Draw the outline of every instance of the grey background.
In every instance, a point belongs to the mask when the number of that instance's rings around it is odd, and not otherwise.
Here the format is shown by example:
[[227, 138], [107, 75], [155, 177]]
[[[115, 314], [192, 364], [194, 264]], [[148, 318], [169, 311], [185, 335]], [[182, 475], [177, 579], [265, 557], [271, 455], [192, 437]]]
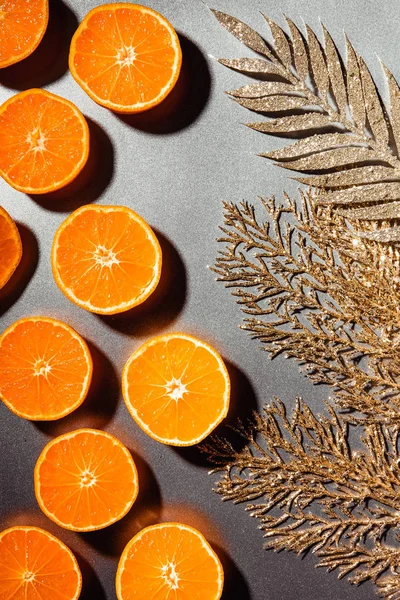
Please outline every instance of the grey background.
[[[303, 396], [315, 409], [327, 392], [313, 387], [299, 372], [297, 365], [280, 359], [271, 362], [238, 327], [242, 315], [232, 298], [209, 270], [217, 251], [218, 226], [222, 221], [221, 199], [254, 201], [257, 195], [296, 191], [296, 185], [287, 178], [286, 173], [255, 155], [285, 143], [246, 129], [239, 124], [253, 117], [222, 93], [245, 83], [246, 78], [219, 65], [212, 57], [238, 57], [252, 54], [218, 25], [201, 0], [153, 0], [147, 3], [168, 17], [181, 36], [184, 59], [183, 73], [177, 89], [161, 108], [140, 116], [122, 118], [96, 105], [73, 80], [66, 67], [69, 42], [78, 22], [99, 0], [50, 0], [52, 20], [42, 45], [30, 59], [0, 73], [0, 102], [19, 90], [40, 85], [73, 101], [90, 120], [93, 141], [92, 162], [86, 173], [87, 184], [80, 189], [45, 198], [32, 198], [16, 191], [0, 180], [0, 202], [19, 223], [26, 251], [20, 270], [0, 296], [0, 321], [2, 330], [21, 316], [40, 314], [61, 318], [74, 327], [92, 344], [98, 378], [84, 406], [66, 419], [50, 424], [36, 424], [17, 418], [0, 405], [0, 503], [2, 528], [16, 524], [37, 524], [55, 533], [79, 555], [86, 584], [81, 598], [99, 600], [115, 598], [114, 579], [119, 554], [130, 537], [142, 527], [160, 520], [181, 520], [198, 527], [219, 550], [227, 573], [224, 600], [320, 600], [370, 600], [376, 596], [369, 584], [357, 589], [314, 567], [313, 557], [300, 560], [293, 555], [262, 552], [262, 535], [242, 507], [224, 503], [212, 492], [213, 478], [195, 452], [174, 450], [152, 441], [131, 420], [119, 394], [121, 370], [130, 353], [152, 334], [181, 329], [196, 334], [216, 346], [229, 363], [234, 383], [236, 405], [231, 416], [243, 415], [277, 395], [291, 407], [297, 394]], [[124, 204], [138, 211], [158, 231], [167, 261], [163, 285], [154, 299], [126, 318], [102, 318], [75, 307], [60, 292], [52, 279], [49, 258], [53, 233], [70, 211], [85, 203], [92, 202]], [[101, 532], [81, 535], [57, 528], [39, 512], [33, 493], [33, 465], [44, 444], [55, 435], [82, 426], [102, 427], [115, 434], [132, 450], [140, 468], [141, 496], [125, 520]], [[397, 2], [362, 0], [259, 0], [215, 0], [213, 7], [237, 16], [271, 38], [259, 10], [283, 25], [283, 11], [301, 26], [303, 19], [320, 33], [320, 18], [343, 50], [343, 29], [366, 60], [379, 84], [383, 81], [376, 53], [399, 78], [399, 55], [400, 8]]]

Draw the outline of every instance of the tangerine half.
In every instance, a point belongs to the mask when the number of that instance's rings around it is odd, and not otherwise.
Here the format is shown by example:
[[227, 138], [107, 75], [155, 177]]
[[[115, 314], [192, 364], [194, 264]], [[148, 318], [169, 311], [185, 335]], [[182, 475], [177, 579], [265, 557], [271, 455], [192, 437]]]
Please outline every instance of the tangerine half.
[[92, 531], [106, 527], [125, 516], [132, 506], [137, 496], [139, 487], [136, 465], [129, 451], [117, 438], [106, 432], [87, 428], [61, 435], [49, 442], [42, 451], [37, 461], [34, 472], [34, 481], [35, 493], [39, 506], [46, 515], [61, 527], [76, 531]]
[[216, 350], [206, 343], [190, 335], [183, 333], [171, 333], [152, 338], [136, 350], [126, 363], [122, 377], [122, 388], [124, 400], [132, 417], [143, 430], [154, 439], [165, 444], [180, 446], [189, 446], [201, 442], [226, 416], [229, 408], [230, 392], [230, 381], [227, 369], [221, 357]]
[[75, 304], [91, 312], [102, 314], [114, 314], [126, 311], [143, 302], [150, 296], [157, 286], [161, 275], [162, 253], [159, 243], [153, 231], [143, 218], [129, 208], [122, 206], [87, 205], [80, 208], [71, 214], [61, 225], [55, 234], [52, 252], [52, 267], [56, 283], [64, 294]]
[[31, 89], [13, 96], [0, 106], [0, 175], [15, 189], [30, 194], [44, 194], [60, 189], [75, 179], [87, 162], [89, 151], [89, 129], [85, 118], [74, 104], [61, 97], [41, 89]]
[[118, 565], [116, 580], [116, 588], [118, 600], [146, 600], [153, 598], [159, 600], [219, 600], [222, 594], [224, 581], [224, 572], [218, 557], [202, 534], [194, 528], [178, 523], [162, 523], [143, 529], [129, 542], [123, 552]]
[[25, 526], [16, 526], [8, 529], [0, 533], [0, 600], [77, 600], [80, 595], [82, 584], [82, 576], [76, 558], [69, 548], [57, 538], [46, 531], [37, 527]]
[[95, 102], [116, 112], [127, 113], [135, 113], [150, 109], [160, 103], [174, 87], [180, 72], [182, 57], [179, 39], [174, 29], [167, 19], [151, 8], [136, 4], [119, 2], [112, 4], [103, 4], [90, 11], [82, 21], [72, 40], [69, 61], [71, 73], [78, 83]]
[[88, 393], [92, 377], [93, 366], [91, 354], [86, 343], [78, 333], [61, 321], [45, 317], [31, 317], [18, 320], [5, 330], [0, 337], [0, 397], [9, 409], [20, 417], [32, 420], [55, 420], [67, 415], [80, 406]]
[[5, 209], [0, 206], [0, 290], [7, 283], [15, 271], [22, 257], [22, 243], [18, 229], [14, 221]]
[[48, 24], [49, 13], [48, 0], [2, 0], [0, 7], [0, 68], [6, 67], [22, 60], [31, 54], [37, 47], [42, 39]]

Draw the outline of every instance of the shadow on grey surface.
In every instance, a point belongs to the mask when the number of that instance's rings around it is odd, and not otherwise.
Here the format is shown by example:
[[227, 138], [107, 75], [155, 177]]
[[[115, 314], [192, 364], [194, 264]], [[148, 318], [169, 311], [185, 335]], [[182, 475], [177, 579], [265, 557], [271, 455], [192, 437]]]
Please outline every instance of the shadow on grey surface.
[[86, 164], [79, 175], [69, 184], [65, 187], [59, 190], [45, 194], [31, 194], [30, 197], [37, 203], [44, 208], [56, 212], [70, 212], [84, 205], [92, 203], [98, 199], [110, 183], [112, 179], [114, 171], [114, 148], [111, 140], [105, 130], [98, 123], [87, 117], [90, 134], [90, 145], [89, 156]]
[[79, 597], [80, 600], [107, 600], [107, 595], [97, 575], [92, 567], [84, 557], [78, 552], [74, 551], [75, 556], [82, 574], [82, 591]]
[[186, 270], [183, 260], [178, 251], [169, 239], [157, 230], [153, 229], [161, 246], [163, 261], [160, 281], [155, 291], [144, 303], [126, 312], [111, 316], [103, 315], [96, 315], [110, 327], [124, 334], [133, 336], [154, 335], [161, 331], [176, 320], [183, 309], [186, 301], [187, 291], [187, 279]]
[[0, 71], [0, 83], [5, 86], [19, 91], [31, 88], [45, 86], [55, 81], [65, 74], [68, 69], [68, 56], [71, 39], [78, 26], [78, 19], [71, 9], [61, 0], [51, 0], [49, 8], [49, 22], [46, 31], [40, 44], [32, 54], [23, 60]]
[[31, 230], [25, 225], [17, 222], [17, 227], [20, 235], [23, 248], [23, 251], [20, 263], [8, 282], [0, 291], [0, 316], [6, 313], [22, 294], [30, 280], [34, 274], [38, 263], [39, 251], [37, 239]]
[[[207, 444], [214, 435], [227, 439], [230, 442], [239, 450], [245, 445], [245, 440], [240, 438], [236, 432], [232, 429], [240, 422], [246, 423], [246, 422], [257, 408], [257, 398], [253, 386], [245, 373], [236, 365], [224, 359], [229, 375], [231, 382], [231, 394], [229, 411], [226, 418], [203, 443]], [[202, 444], [189, 447], [173, 447], [177, 454], [192, 464], [206, 468], [213, 467], [213, 463], [205, 452], [201, 450]]]
[[129, 115], [115, 113], [123, 122], [136, 129], [154, 134], [170, 134], [189, 127], [199, 116], [206, 106], [210, 96], [211, 86], [211, 74], [205, 57], [197, 45], [183, 34], [178, 33], [182, 51], [182, 66], [178, 80], [174, 88], [161, 104], [147, 111]]
[[249, 587], [242, 573], [234, 562], [224, 549], [214, 544], [211, 544], [213, 548], [220, 560], [224, 570], [225, 581], [224, 586], [224, 590], [220, 600], [251, 600], [251, 596]]
[[160, 488], [153, 471], [149, 464], [139, 455], [136, 452], [129, 448], [138, 470], [139, 486], [139, 494], [134, 504], [126, 516], [119, 521], [104, 529], [96, 531], [83, 533], [78, 534], [95, 549], [103, 554], [119, 558], [123, 550], [132, 537], [136, 535], [141, 529], [159, 522], [162, 508], [162, 501]]
[[77, 428], [84, 427], [90, 427], [100, 429], [104, 427], [112, 418], [117, 408], [120, 395], [120, 386], [118, 377], [114, 367], [107, 356], [96, 346], [91, 342], [86, 340], [92, 356], [93, 362], [93, 376], [88, 395], [80, 407], [67, 416], [55, 421], [38, 421], [34, 422], [35, 426], [44, 433], [50, 436], [57, 436]]

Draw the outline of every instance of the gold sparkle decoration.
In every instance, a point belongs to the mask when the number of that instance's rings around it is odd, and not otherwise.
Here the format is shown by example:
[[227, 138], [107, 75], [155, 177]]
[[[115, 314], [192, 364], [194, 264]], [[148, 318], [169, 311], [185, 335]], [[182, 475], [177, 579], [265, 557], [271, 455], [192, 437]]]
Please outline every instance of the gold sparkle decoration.
[[216, 464], [215, 470], [223, 474], [215, 490], [225, 499], [237, 503], [246, 502], [249, 513], [258, 519], [266, 541], [265, 548], [292, 551], [298, 554], [311, 550], [319, 559], [318, 566], [337, 571], [340, 578], [348, 576], [350, 583], [357, 584], [370, 580], [376, 585], [378, 595], [388, 600], [398, 600], [400, 596], [400, 550], [397, 543], [400, 535], [399, 512], [400, 473], [399, 430], [397, 426], [389, 428], [381, 424], [366, 425], [358, 440], [361, 450], [354, 451], [349, 444], [347, 426], [329, 406], [328, 417], [316, 417], [306, 405], [299, 400], [290, 419], [283, 404], [278, 401], [266, 408], [262, 416], [256, 414], [250, 429], [240, 425], [236, 432], [248, 442], [244, 450], [237, 452], [228, 441], [221, 439], [204, 448]]
[[[391, 246], [383, 246], [371, 240], [355, 238], [342, 215], [328, 206], [315, 206], [315, 197], [308, 191], [295, 200], [286, 195], [280, 203], [274, 198], [260, 201], [258, 208], [243, 202], [240, 206], [225, 202], [225, 223], [220, 241], [224, 246], [220, 252], [214, 269], [220, 281], [230, 288], [246, 316], [242, 328], [258, 339], [271, 357], [281, 354], [296, 359], [314, 383], [331, 385], [338, 405], [347, 412], [347, 419], [400, 424], [400, 302], [399, 251]], [[375, 235], [371, 225], [364, 238]]]
[[[273, 47], [268, 45], [258, 33], [237, 19], [218, 11], [212, 11], [219, 22], [242, 43], [264, 58], [219, 59], [221, 63], [232, 69], [246, 73], [261, 80], [228, 92], [234, 100], [247, 109], [275, 118], [249, 123], [248, 127], [264, 133], [299, 135], [300, 140], [279, 150], [260, 155], [275, 160], [279, 167], [311, 175], [296, 177], [298, 181], [314, 188], [328, 190], [323, 202], [330, 202], [334, 208], [340, 204], [340, 213], [350, 220], [356, 219], [362, 231], [364, 220], [378, 222], [372, 239], [385, 244], [400, 241], [399, 206], [400, 192], [400, 88], [390, 71], [383, 65], [390, 96], [390, 108], [385, 106], [365, 62], [346, 37], [347, 60], [345, 65], [328, 31], [323, 27], [324, 45], [308, 25], [306, 37], [290, 19], [286, 19], [290, 34], [265, 16], [273, 37]], [[382, 204], [392, 204], [393, 208], [382, 208]], [[389, 221], [384, 228], [382, 221]]]
[[238, 450], [228, 439], [215, 438], [202, 448], [222, 475], [215, 488], [223, 499], [245, 504], [251, 515], [257, 518], [266, 539], [266, 548], [304, 553], [311, 550], [318, 558], [318, 564], [357, 585], [368, 580], [375, 584], [378, 595], [388, 600], [400, 600], [400, 187], [400, 87], [384, 65], [391, 107], [385, 106], [365, 62], [346, 37], [347, 61], [342, 60], [328, 31], [323, 27], [324, 44], [307, 25], [306, 36], [287, 18], [288, 32], [266, 17], [273, 39], [272, 46], [245, 23], [217, 11], [212, 11], [222, 25], [261, 58], [220, 59], [221, 64], [251, 76], [253, 81], [227, 93], [240, 105], [267, 118], [247, 124], [256, 131], [299, 139], [283, 148], [262, 155], [285, 169], [300, 172], [297, 181], [309, 186], [296, 197], [260, 199], [257, 205], [225, 203], [220, 249], [214, 269], [219, 280], [230, 288], [245, 316], [241, 327], [257, 340], [272, 359], [280, 354], [296, 360], [312, 382], [328, 386], [330, 397], [323, 414], [314, 414], [300, 398], [290, 416], [279, 399], [234, 431], [242, 441]]
[[[247, 509], [257, 518], [267, 540], [265, 547], [299, 553], [311, 550], [319, 559], [319, 565], [356, 584], [370, 579], [376, 586], [378, 594], [388, 600], [400, 600], [400, 438], [400, 251], [393, 245], [382, 245], [374, 239], [376, 224], [365, 220], [363, 238], [355, 237], [348, 219], [325, 198], [309, 190], [296, 197], [260, 199], [258, 205], [225, 203], [220, 249], [214, 269], [219, 279], [229, 288], [246, 316], [241, 327], [259, 341], [272, 359], [280, 354], [295, 359], [313, 382], [329, 386], [331, 398], [326, 407], [329, 416], [314, 415], [300, 399], [290, 419], [283, 404], [277, 401], [247, 426], [239, 426], [236, 431], [247, 443], [244, 450], [236, 451], [229, 441], [217, 437], [203, 448], [222, 475], [215, 489], [224, 499], [247, 503]], [[352, 451], [348, 439], [349, 427], [354, 435], [365, 447], [362, 451]], [[359, 227], [360, 221], [355, 216], [354, 227]]]

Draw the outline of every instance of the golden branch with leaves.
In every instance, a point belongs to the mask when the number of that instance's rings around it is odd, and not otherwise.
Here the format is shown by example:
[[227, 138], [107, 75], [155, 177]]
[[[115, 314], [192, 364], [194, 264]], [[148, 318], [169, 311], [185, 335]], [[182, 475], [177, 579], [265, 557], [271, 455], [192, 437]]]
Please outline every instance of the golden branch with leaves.
[[215, 470], [224, 472], [215, 489], [225, 501], [248, 502], [247, 509], [253, 517], [257, 518], [266, 539], [266, 548], [293, 551], [298, 554], [311, 550], [319, 559], [318, 566], [325, 567], [330, 571], [337, 569], [340, 578], [347, 576], [352, 584], [359, 584], [369, 579], [375, 583], [379, 594], [388, 600], [398, 600], [400, 596], [400, 549], [394, 546], [400, 535], [400, 479], [399, 428], [377, 424], [365, 426], [362, 440], [364, 450], [353, 451], [348, 444], [346, 423], [328, 406], [329, 417], [316, 417], [304, 403], [298, 400], [292, 417], [288, 418], [284, 405], [278, 401], [264, 410], [263, 416], [255, 415], [255, 420], [250, 427], [240, 426], [235, 431], [249, 442], [244, 449], [238, 453], [229, 441], [220, 438], [204, 448], [216, 465]]
[[[223, 474], [215, 489], [225, 500], [247, 503], [247, 509], [258, 519], [267, 541], [265, 547], [302, 553], [311, 550], [319, 559], [318, 565], [336, 571], [355, 585], [370, 579], [376, 586], [378, 594], [388, 600], [400, 600], [400, 255], [400, 89], [392, 74], [384, 67], [390, 95], [390, 110], [385, 106], [366, 65], [347, 39], [347, 60], [344, 64], [329, 33], [324, 27], [324, 47], [308, 26], [306, 39], [293, 22], [287, 18], [290, 35], [267, 17], [274, 41], [273, 48], [252, 28], [231, 16], [213, 10], [219, 22], [237, 38], [264, 58], [221, 59], [220, 63], [258, 78], [259, 82], [228, 92], [241, 106], [276, 118], [248, 124], [251, 128], [265, 133], [302, 138], [288, 147], [262, 155], [276, 160], [283, 168], [311, 174], [296, 180], [311, 187], [297, 198], [260, 199], [260, 205], [226, 203], [220, 250], [214, 270], [232, 292], [246, 316], [242, 328], [258, 339], [272, 358], [281, 353], [296, 359], [314, 382], [330, 386], [337, 409], [327, 403], [328, 417], [314, 415], [300, 399], [291, 417], [278, 399], [247, 426], [239, 425], [236, 431], [247, 444], [239, 451], [226, 439], [216, 439], [203, 448]], [[349, 443], [347, 430], [355, 424], [362, 450], [355, 450]]]
[[369, 421], [400, 422], [400, 287], [398, 250], [369, 241], [355, 238], [342, 217], [327, 207], [315, 207], [312, 195], [302, 193], [298, 201], [285, 196], [284, 203], [277, 203], [275, 199], [261, 200], [263, 215], [257, 217], [255, 207], [243, 202], [241, 206], [225, 203], [225, 224], [222, 228], [224, 249], [220, 251], [215, 268], [218, 278], [230, 288], [247, 317], [241, 327], [261, 342], [271, 357], [283, 352], [286, 356], [296, 358], [314, 382], [330, 385], [340, 407], [353, 412], [353, 421], [363, 418]]
[[[212, 11], [219, 22], [241, 42], [265, 58], [219, 59], [222, 64], [261, 80], [229, 92], [235, 101], [250, 110], [276, 116], [276, 118], [247, 124], [254, 130], [275, 135], [296, 135], [303, 138], [288, 147], [261, 155], [274, 160], [283, 168], [313, 174], [308, 177], [297, 177], [297, 181], [328, 192], [320, 199], [334, 206], [348, 218], [372, 221], [400, 219], [400, 89], [392, 73], [383, 65], [390, 96], [390, 111], [385, 106], [365, 62], [346, 37], [347, 51], [347, 63], [343, 62], [328, 31], [323, 27], [325, 48], [307, 25], [307, 40], [291, 20], [287, 19], [290, 35], [266, 16], [274, 41], [274, 48], [270, 47], [258, 33], [237, 19], [218, 11]], [[400, 228], [394, 221], [388, 228], [368, 232], [369, 238], [384, 242], [400, 242]]]

